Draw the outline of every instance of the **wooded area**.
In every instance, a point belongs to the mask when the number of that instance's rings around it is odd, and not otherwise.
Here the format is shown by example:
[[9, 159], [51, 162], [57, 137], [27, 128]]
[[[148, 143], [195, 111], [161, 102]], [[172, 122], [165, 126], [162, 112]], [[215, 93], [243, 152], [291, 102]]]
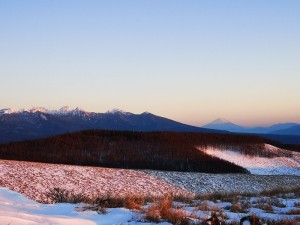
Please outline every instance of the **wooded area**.
[[229, 162], [210, 156], [197, 149], [197, 147], [202, 147], [211, 146], [229, 149], [238, 149], [248, 154], [259, 154], [259, 150], [263, 148], [265, 140], [261, 137], [232, 134], [185, 133], [173, 132], [141, 132], [91, 130], [66, 134], [38, 140], [8, 143], [0, 145], [0, 159], [18, 160], [53, 163], [109, 167], [126, 168], [151, 169], [181, 171], [189, 171], [213, 173], [247, 173], [245, 169]]

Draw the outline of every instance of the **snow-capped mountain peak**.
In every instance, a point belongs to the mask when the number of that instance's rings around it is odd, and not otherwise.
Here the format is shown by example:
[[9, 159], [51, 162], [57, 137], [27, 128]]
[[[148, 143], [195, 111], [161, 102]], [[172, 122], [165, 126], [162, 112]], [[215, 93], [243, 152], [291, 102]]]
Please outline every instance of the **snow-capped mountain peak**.
[[131, 114], [131, 113], [123, 111], [124, 110], [116, 109], [111, 109], [113, 110], [109, 110], [105, 113], [110, 114], [118, 114], [127, 115]]
[[221, 124], [225, 124], [229, 123], [232, 124], [232, 123], [224, 118], [220, 117], [218, 118], [210, 123], [210, 124], [214, 125], [212, 124], [216, 125], [219, 124], [217, 125]]
[[57, 110], [50, 110], [44, 107], [32, 107], [28, 109], [23, 109], [17, 110], [9, 108], [1, 109], [0, 110], [0, 114], [5, 114], [22, 113], [26, 112], [29, 113], [37, 113], [37, 112], [49, 114], [56, 114], [61, 115], [72, 114], [76, 114], [76, 115], [83, 112], [83, 113], [87, 113], [86, 112], [78, 107], [74, 109], [68, 106], [65, 106]]
[[234, 132], [242, 132], [246, 129], [244, 127], [237, 125], [225, 119], [220, 117], [213, 121], [209, 123], [202, 127], [207, 128], [213, 129], [224, 130]]
[[65, 106], [61, 108], [57, 111], [60, 113], [66, 113], [72, 111], [72, 110], [69, 106]]
[[9, 108], [4, 108], [6, 109], [0, 109], [0, 114], [10, 114], [18, 112], [17, 111], [17, 110]]
[[31, 108], [25, 111], [27, 111], [33, 113], [38, 112], [47, 113], [49, 110], [44, 107], [33, 107]]

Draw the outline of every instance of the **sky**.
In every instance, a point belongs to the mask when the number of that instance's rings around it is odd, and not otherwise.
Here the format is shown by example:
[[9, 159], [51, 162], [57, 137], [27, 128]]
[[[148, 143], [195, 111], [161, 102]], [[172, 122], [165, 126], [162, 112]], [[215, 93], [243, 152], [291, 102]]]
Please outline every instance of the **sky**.
[[103, 1], [99, 0], [18, 0], [0, 0], [0, 108], [28, 108], [36, 106], [43, 106], [50, 109], [57, 109], [65, 105], [82, 108], [87, 111], [102, 112], [116, 108], [133, 113], [149, 112], [185, 123], [199, 126], [221, 117], [241, 125], [252, 126], [286, 122], [300, 122], [300, 1], [296, 0], [248, 0], [242, 1], [234, 0], [118, 0]]

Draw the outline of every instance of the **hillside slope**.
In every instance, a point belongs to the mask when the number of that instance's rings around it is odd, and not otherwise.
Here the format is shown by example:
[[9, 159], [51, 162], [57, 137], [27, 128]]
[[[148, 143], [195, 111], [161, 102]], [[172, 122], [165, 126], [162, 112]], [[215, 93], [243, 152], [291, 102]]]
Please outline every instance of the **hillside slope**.
[[254, 151], [264, 144], [264, 139], [258, 137], [237, 135], [221, 134], [191, 133], [161, 132], [139, 132], [117, 131], [103, 131], [91, 130], [62, 135], [54, 137], [39, 140], [19, 142], [0, 145], [0, 159], [6, 159], [65, 164], [99, 166], [125, 168], [154, 169], [163, 170], [186, 171], [192, 171], [214, 173], [244, 173], [248, 171], [229, 162], [208, 155], [198, 150], [195, 146], [219, 146], [238, 147], [250, 152], [256, 152]]
[[296, 175], [300, 176], [300, 152], [296, 152], [288, 151], [265, 143], [265, 146], [262, 150], [259, 155], [251, 154], [247, 154], [247, 152], [244, 152], [239, 149], [232, 149], [216, 147], [198, 148], [202, 151], [209, 155], [217, 157], [236, 164], [241, 166], [245, 168], [251, 172], [251, 174], [268, 175]]

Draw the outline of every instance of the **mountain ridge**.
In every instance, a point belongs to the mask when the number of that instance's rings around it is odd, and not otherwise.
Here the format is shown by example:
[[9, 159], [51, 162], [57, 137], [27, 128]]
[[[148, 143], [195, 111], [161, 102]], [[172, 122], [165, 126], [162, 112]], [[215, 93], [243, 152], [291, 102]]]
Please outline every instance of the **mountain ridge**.
[[300, 135], [300, 131], [292, 133], [294, 132], [288, 130], [295, 126], [299, 126], [300, 128], [300, 125], [296, 123], [280, 123], [267, 126], [247, 127], [238, 125], [224, 118], [220, 117], [201, 127], [205, 128], [220, 130], [225, 130], [230, 132], [245, 133], [250, 133], [275, 134], [296, 135]]
[[300, 135], [300, 125], [295, 125], [293, 126], [285, 129], [277, 130], [270, 133], [275, 134], [281, 134], [292, 135], [290, 134], [296, 135]]
[[215, 120], [212, 126], [207, 125], [203, 127], [192, 126], [147, 112], [136, 114], [116, 109], [110, 110], [103, 113], [92, 112], [88, 112], [78, 107], [73, 108], [65, 106], [57, 110], [50, 110], [43, 107], [34, 107], [27, 109], [16, 110], [10, 108], [0, 109], [0, 143], [5, 143], [13, 141], [19, 141], [37, 139], [77, 131], [94, 129], [103, 130], [116, 130], [139, 131], [147, 132], [152, 131], [198, 132], [215, 133], [229, 133], [231, 132], [243, 134], [257, 135], [266, 138], [285, 144], [300, 144], [300, 135], [293, 135], [293, 133], [280, 131], [277, 133], [270, 133], [270, 131], [282, 130], [284, 128], [290, 128], [295, 123], [280, 124], [276, 124], [269, 127], [246, 128], [233, 123], [223, 118], [219, 118]]
[[135, 114], [118, 110], [114, 110], [103, 113], [87, 112], [79, 108], [71, 109], [68, 107], [63, 107], [59, 110], [48, 110], [43, 107], [39, 107], [26, 110], [20, 110], [18, 111], [10, 109], [1, 110], [0, 117], [0, 143], [4, 143], [12, 141], [18, 141], [42, 138], [65, 133], [77, 131], [94, 129], [107, 130], [149, 131], [167, 131], [190, 132], [201, 132], [218, 133], [225, 132], [188, 125], [147, 112], [139, 114]]

